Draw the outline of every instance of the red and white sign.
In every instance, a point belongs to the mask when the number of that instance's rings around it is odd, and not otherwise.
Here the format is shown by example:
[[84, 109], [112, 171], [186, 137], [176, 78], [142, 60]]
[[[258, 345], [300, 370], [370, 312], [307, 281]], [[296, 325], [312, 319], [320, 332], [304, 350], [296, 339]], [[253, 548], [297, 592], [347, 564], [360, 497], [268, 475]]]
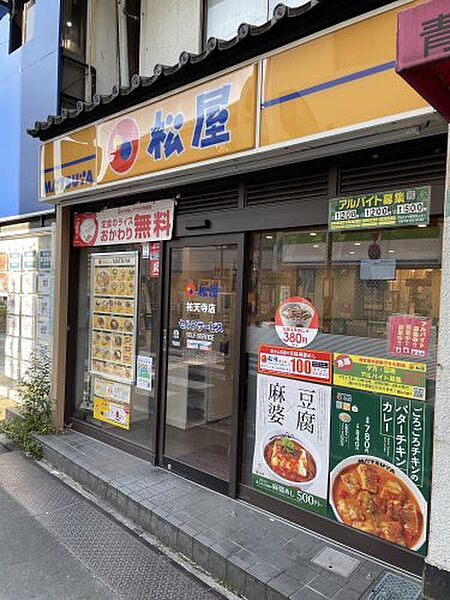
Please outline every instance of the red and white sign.
[[107, 209], [97, 213], [79, 213], [74, 216], [74, 236], [73, 245], [77, 247], [99, 246], [166, 241], [172, 238], [174, 215], [174, 201], [160, 201], [156, 202], [145, 203], [111, 209]]
[[307, 300], [301, 297], [291, 297], [282, 302], [278, 308], [275, 315], [275, 326], [277, 334], [282, 341], [290, 347], [299, 348], [307, 346], [313, 341], [318, 332], [319, 321], [317, 312], [314, 306]]
[[151, 278], [158, 278], [160, 274], [160, 246], [159, 242], [155, 242], [151, 244], [149, 258], [150, 258], [149, 269]]
[[289, 378], [329, 384], [332, 382], [332, 357], [331, 353], [311, 350], [298, 350], [272, 346], [263, 345], [259, 347], [258, 358], [258, 372], [264, 374], [276, 375]]
[[388, 321], [389, 339], [389, 354], [396, 356], [406, 356], [418, 358], [427, 358], [429, 346], [431, 328], [431, 324], [429, 318], [414, 317], [406, 315], [391, 316]]

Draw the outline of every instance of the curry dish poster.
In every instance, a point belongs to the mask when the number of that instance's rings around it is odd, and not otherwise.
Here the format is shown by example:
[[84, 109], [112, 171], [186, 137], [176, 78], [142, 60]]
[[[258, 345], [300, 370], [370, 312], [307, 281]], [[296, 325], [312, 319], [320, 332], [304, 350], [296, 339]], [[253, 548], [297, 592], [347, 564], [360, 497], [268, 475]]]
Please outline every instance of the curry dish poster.
[[332, 410], [329, 502], [331, 515], [340, 522], [364, 532], [415, 551], [425, 552], [427, 533], [427, 519], [430, 477], [430, 450], [431, 406], [426, 403], [387, 395], [359, 392], [343, 388], [333, 388]]

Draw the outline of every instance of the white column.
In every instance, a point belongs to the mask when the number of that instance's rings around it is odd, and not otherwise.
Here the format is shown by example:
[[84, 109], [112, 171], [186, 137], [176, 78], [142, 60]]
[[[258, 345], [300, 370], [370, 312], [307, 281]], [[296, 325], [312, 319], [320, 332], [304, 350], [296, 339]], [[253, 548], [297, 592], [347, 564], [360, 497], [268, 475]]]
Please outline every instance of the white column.
[[[446, 196], [444, 203], [444, 221], [442, 267], [440, 316], [438, 344], [438, 356], [434, 418], [432, 480], [430, 516], [429, 546], [426, 564], [438, 569], [450, 572], [450, 217], [450, 143], [447, 152]], [[425, 573], [434, 577], [440, 575], [427, 567]], [[450, 578], [450, 574], [441, 573], [446, 578]], [[425, 581], [425, 592], [427, 589], [427, 581]]]

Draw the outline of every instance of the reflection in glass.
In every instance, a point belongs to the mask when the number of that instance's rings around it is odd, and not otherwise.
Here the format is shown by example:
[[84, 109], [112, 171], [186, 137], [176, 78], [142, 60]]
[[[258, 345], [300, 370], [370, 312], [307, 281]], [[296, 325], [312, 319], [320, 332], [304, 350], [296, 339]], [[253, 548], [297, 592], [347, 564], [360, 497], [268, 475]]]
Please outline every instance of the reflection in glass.
[[232, 333], [234, 325], [237, 250], [235, 245], [192, 247], [172, 250], [171, 265], [170, 307], [168, 341], [168, 365], [165, 440], [165, 456], [225, 480], [229, 479], [229, 456], [231, 428], [233, 373], [232, 368]]

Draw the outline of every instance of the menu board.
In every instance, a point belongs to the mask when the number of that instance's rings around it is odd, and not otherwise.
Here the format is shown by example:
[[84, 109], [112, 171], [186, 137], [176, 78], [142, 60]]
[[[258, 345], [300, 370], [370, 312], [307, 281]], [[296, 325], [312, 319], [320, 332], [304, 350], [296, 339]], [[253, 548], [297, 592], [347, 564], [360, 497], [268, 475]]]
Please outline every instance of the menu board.
[[90, 373], [106, 376], [110, 379], [127, 383], [134, 383], [135, 373], [135, 354], [136, 340], [138, 256], [136, 252], [97, 254], [92, 255], [91, 272], [91, 291], [90, 350]]
[[424, 552], [427, 536], [427, 515], [429, 498], [431, 430], [431, 406], [423, 402], [377, 394], [334, 388], [331, 414], [330, 509], [334, 517], [340, 522], [414, 551]]

